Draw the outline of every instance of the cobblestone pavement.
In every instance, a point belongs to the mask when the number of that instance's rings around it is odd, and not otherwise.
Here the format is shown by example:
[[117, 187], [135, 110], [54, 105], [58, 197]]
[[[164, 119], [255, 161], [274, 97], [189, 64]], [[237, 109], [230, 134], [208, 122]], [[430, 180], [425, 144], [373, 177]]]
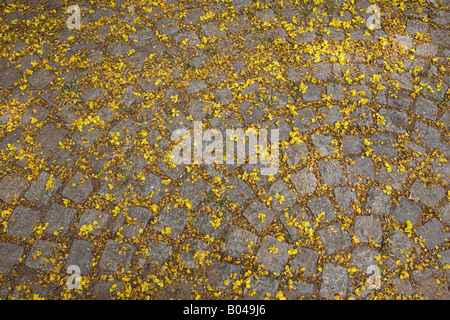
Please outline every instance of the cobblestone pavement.
[[[450, 231], [449, 103], [450, 1], [376, 1], [381, 25], [377, 27], [377, 11], [366, 10], [373, 2], [320, 0], [314, 1], [230, 0], [178, 1], [116, 0], [39, 1], [11, 0], [0, 4], [0, 91], [1, 95], [0, 118], [0, 298], [7, 299], [345, 299], [449, 299]], [[169, 153], [177, 142], [171, 136], [181, 127], [193, 131], [196, 120], [206, 129], [279, 129], [279, 168], [273, 175], [262, 175], [263, 163], [174, 164]], [[80, 7], [81, 27], [70, 28], [78, 19], [72, 4]]]

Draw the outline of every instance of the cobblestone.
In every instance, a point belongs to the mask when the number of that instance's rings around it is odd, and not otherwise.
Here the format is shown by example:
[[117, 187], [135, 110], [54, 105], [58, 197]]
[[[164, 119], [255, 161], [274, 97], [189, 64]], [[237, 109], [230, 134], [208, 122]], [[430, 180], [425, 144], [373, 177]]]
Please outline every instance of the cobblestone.
[[[448, 299], [449, 229], [449, 75], [448, 1], [376, 2], [382, 13], [380, 29], [370, 30], [365, 23], [370, 19], [369, 1], [357, 0], [350, 9], [344, 1], [263, 2], [244, 0], [220, 1], [154, 1], [144, 4], [134, 0], [78, 2], [82, 15], [81, 29], [69, 29], [64, 22], [68, 2], [23, 0], [1, 6], [0, 102], [0, 298], [5, 299], [279, 299]], [[272, 141], [272, 174], [266, 174], [267, 163], [237, 163], [225, 157], [212, 164], [197, 160], [196, 140], [185, 153], [192, 163], [173, 164], [170, 157], [175, 144], [171, 134], [184, 127], [192, 135], [198, 120], [204, 132], [215, 127], [225, 139], [226, 129], [279, 129], [279, 143]], [[82, 289], [71, 289], [66, 286], [68, 266], [81, 268]], [[378, 266], [383, 279], [377, 289], [368, 284], [370, 266]], [[219, 151], [230, 151], [231, 138], [227, 136]]]

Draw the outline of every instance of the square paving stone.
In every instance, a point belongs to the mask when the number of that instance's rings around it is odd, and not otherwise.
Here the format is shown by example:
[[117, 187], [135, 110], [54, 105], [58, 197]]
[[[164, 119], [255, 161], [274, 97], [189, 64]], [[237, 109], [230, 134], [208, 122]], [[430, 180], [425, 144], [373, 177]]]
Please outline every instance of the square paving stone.
[[312, 283], [298, 282], [294, 282], [290, 291], [285, 293], [285, 297], [289, 300], [293, 300], [310, 299], [311, 297], [314, 293], [314, 286]]
[[9, 204], [13, 202], [15, 194], [20, 197], [25, 190], [25, 186], [29, 183], [26, 179], [17, 174], [11, 173], [4, 177], [0, 182], [0, 199], [5, 202]]
[[416, 140], [417, 139], [426, 145], [436, 148], [438, 148], [440, 144], [441, 132], [441, 131], [425, 123], [420, 122], [416, 122], [415, 125], [415, 130], [417, 130], [417, 134], [416, 132], [413, 136]]
[[353, 124], [361, 126], [373, 126], [372, 115], [370, 108], [366, 105], [362, 106], [357, 108], [353, 111], [350, 114], [350, 119], [353, 120]]
[[423, 237], [425, 240], [425, 245], [428, 249], [432, 249], [436, 246], [446, 242], [446, 241], [450, 236], [450, 232], [443, 232], [444, 226], [437, 218], [433, 218], [418, 229], [416, 233], [419, 236]]
[[[207, 213], [203, 213], [198, 215], [194, 217], [193, 222], [195, 227], [203, 234], [208, 235], [212, 237], [216, 237], [228, 224], [232, 216], [230, 212], [226, 209], [224, 210], [217, 211], [213, 214], [217, 216], [217, 219], [211, 215]], [[215, 224], [220, 218], [220, 225]]]
[[73, 208], [66, 207], [55, 202], [48, 210], [45, 217], [44, 222], [44, 226], [47, 222], [48, 224], [47, 228], [45, 229], [45, 233], [49, 234], [53, 234], [57, 233], [57, 235], [64, 236], [68, 231], [72, 220], [75, 216], [77, 211]]
[[32, 202], [36, 202], [37, 205], [46, 205], [51, 198], [56, 192], [62, 184], [62, 180], [55, 177], [51, 177], [51, 175], [45, 171], [40, 173], [37, 179], [32, 183], [30, 187], [27, 191], [24, 196], [28, 201]]
[[115, 272], [119, 270], [120, 266], [123, 266], [125, 271], [129, 270], [131, 261], [133, 257], [135, 249], [132, 245], [122, 242], [120, 243], [113, 240], [108, 240], [105, 245], [99, 263], [100, 268], [108, 271]]
[[113, 183], [112, 184], [105, 182], [104, 181], [96, 194], [100, 195], [102, 198], [115, 204], [121, 201], [122, 198], [125, 192], [126, 192], [127, 186], [125, 183], [121, 182]]
[[188, 31], [180, 34], [178, 34], [174, 36], [174, 40], [178, 43], [179, 43], [186, 40], [184, 39], [188, 39], [188, 41], [187, 45], [194, 46], [201, 43], [201, 42], [197, 35], [194, 31]]
[[304, 268], [305, 269], [303, 273], [304, 277], [309, 277], [317, 271], [317, 263], [319, 256], [317, 252], [311, 249], [305, 248], [297, 248], [298, 252], [292, 257], [290, 266], [293, 273], [300, 269]]
[[157, 176], [151, 173], [149, 173], [145, 178], [145, 179], [141, 185], [143, 187], [136, 188], [136, 191], [140, 193], [145, 197], [149, 196], [151, 193], [150, 199], [151, 199], [153, 203], [157, 204], [162, 197], [164, 196], [165, 192], [165, 187], [162, 183], [162, 180]]
[[347, 269], [344, 267], [336, 265], [332, 263], [326, 263], [323, 268], [321, 285], [319, 295], [323, 298], [330, 300], [334, 300], [336, 295], [340, 295], [341, 297], [345, 297], [347, 293], [347, 288], [348, 276]]
[[151, 211], [143, 207], [129, 207], [125, 218], [125, 212], [117, 217], [114, 226], [114, 230], [116, 230], [120, 227], [123, 227], [123, 235], [126, 237], [136, 237], [140, 235], [139, 229], [144, 230], [148, 222], [152, 215]]
[[298, 205], [281, 214], [279, 218], [284, 227], [292, 238], [293, 240], [297, 240], [301, 235], [299, 229], [304, 226], [309, 228], [313, 228], [313, 222], [308, 215], [307, 212], [302, 209], [300, 205]]
[[279, 285], [279, 280], [275, 279], [265, 276], [259, 276], [258, 278], [254, 277], [250, 277], [250, 289], [253, 290], [252, 296], [247, 288], [244, 289], [244, 299], [257, 300], [269, 299], [270, 300], [275, 300], [276, 296], [276, 291]]
[[257, 252], [257, 262], [263, 264], [267, 270], [274, 273], [279, 274], [284, 270], [284, 268], [288, 261], [289, 257], [288, 253], [289, 246], [287, 243], [278, 241], [276, 238], [269, 235], [266, 235], [265, 239], [260, 247]]
[[325, 249], [327, 254], [333, 254], [337, 251], [341, 249], [345, 248], [351, 245], [351, 241], [350, 237], [346, 231], [341, 230], [341, 223], [337, 223], [332, 225], [324, 227], [324, 228], [318, 231], [321, 241]]
[[331, 154], [333, 154], [334, 150], [331, 146], [331, 141], [335, 138], [331, 135], [317, 134], [313, 134], [312, 136], [311, 134], [311, 139], [314, 145], [316, 150], [323, 156], [327, 156]]
[[399, 108], [405, 110], [409, 110], [410, 105], [411, 101], [411, 96], [407, 93], [403, 92], [399, 92], [394, 96], [389, 95], [387, 100], [387, 104], [390, 106], [395, 108]]
[[238, 205], [242, 205], [247, 199], [253, 195], [253, 191], [248, 187], [246, 183], [234, 175], [232, 178], [230, 178], [227, 185], [232, 186], [234, 187], [232, 188], [226, 188], [229, 190], [228, 193], [229, 198], [230, 202], [237, 203]]
[[41, 144], [41, 148], [48, 152], [55, 150], [59, 142], [64, 138], [67, 133], [67, 130], [61, 127], [58, 128], [54, 123], [47, 123], [41, 130], [37, 135], [34, 142]]
[[95, 127], [91, 124], [88, 125], [84, 127], [82, 132], [79, 131], [75, 131], [72, 135], [72, 140], [79, 145], [83, 147], [89, 148], [89, 146], [95, 142], [100, 136], [101, 135], [101, 131], [97, 128]]
[[92, 268], [91, 263], [94, 257], [93, 251], [94, 244], [91, 242], [83, 240], [74, 239], [71, 247], [65, 264], [66, 268], [72, 265], [78, 266], [80, 268], [81, 274], [87, 274]]
[[160, 243], [156, 243], [149, 241], [148, 248], [148, 252], [149, 256], [146, 260], [152, 263], [162, 264], [163, 263], [170, 257], [172, 249], [172, 246], [161, 242]]
[[248, 6], [253, 2], [250, 0], [233, 0], [231, 1], [233, 8], [234, 6], [234, 10], [239, 13], [240, 12], [241, 12]]
[[433, 207], [439, 204], [440, 201], [445, 194], [445, 189], [436, 185], [431, 185], [431, 187], [425, 187], [424, 183], [420, 179], [416, 179], [412, 185], [409, 190], [412, 199], [419, 201], [423, 203], [428, 206]]
[[294, 142], [293, 144], [289, 143], [289, 147], [286, 149], [282, 149], [282, 152], [286, 155], [287, 159], [288, 160], [286, 160], [289, 166], [295, 166], [299, 165], [303, 163], [302, 158], [304, 157], [305, 161], [308, 154], [308, 150], [305, 142], [298, 143]]
[[129, 45], [127, 43], [117, 42], [113, 42], [106, 47], [109, 52], [113, 55], [116, 56], [122, 56], [130, 52], [133, 48]]
[[325, 161], [323, 160], [318, 162], [319, 171], [322, 177], [324, 183], [330, 186], [333, 185], [341, 184], [345, 183], [344, 175], [344, 171], [340, 168], [339, 163], [337, 160], [331, 160]]
[[[274, 182], [267, 192], [267, 196], [272, 197], [271, 208], [278, 212], [293, 205], [296, 201], [296, 196], [294, 192], [290, 190], [287, 184], [281, 179]], [[283, 196], [284, 200], [280, 197]]]
[[[292, 130], [288, 123], [281, 117], [277, 117], [273, 119], [272, 120], [261, 123], [261, 129], [259, 130], [263, 129], [267, 130], [267, 141], [271, 141], [271, 143], [275, 142], [277, 143], [282, 140], [289, 138], [289, 134]], [[278, 133], [278, 139], [274, 134]], [[272, 131], [273, 130], [278, 130], [278, 132]], [[262, 134], [260, 130], [260, 135]]]
[[157, 39], [155, 34], [152, 30], [147, 27], [145, 27], [129, 35], [129, 39], [131, 43], [135, 46], [139, 48], [141, 48], [153, 42]]
[[290, 178], [293, 184], [300, 196], [302, 196], [308, 193], [314, 192], [317, 186], [317, 180], [314, 174], [309, 167], [306, 167], [292, 174]]
[[173, 18], [167, 17], [160, 20], [159, 20], [155, 23], [155, 27], [157, 28], [159, 32], [168, 36], [172, 35], [176, 33], [181, 30], [177, 24], [176, 25], [176, 20]]
[[419, 96], [416, 101], [415, 104], [414, 109], [414, 113], [423, 117], [427, 119], [434, 120], [436, 120], [439, 109], [437, 105], [433, 102], [432, 101], [425, 98]]
[[297, 111], [297, 115], [294, 116], [293, 121], [293, 127], [297, 128], [300, 132], [304, 132], [310, 130], [318, 128], [320, 126], [317, 120], [317, 118], [311, 108], [304, 108]]
[[303, 95], [303, 101], [306, 102], [318, 101], [321, 100], [322, 89], [318, 86], [311, 83], [306, 83], [307, 88], [304, 94]]
[[184, 199], [188, 199], [191, 203], [193, 209], [204, 199], [206, 191], [211, 188], [205, 180], [200, 178], [198, 179], [192, 175], [186, 179], [183, 183], [180, 189], [180, 196]]
[[409, 126], [408, 121], [408, 116], [406, 113], [398, 111], [387, 109], [382, 109], [384, 108], [380, 109], [379, 113], [385, 120], [385, 125], [380, 125], [380, 127], [393, 132], [400, 134], [402, 134], [406, 132], [406, 128]]
[[384, 192], [382, 188], [371, 186], [368, 192], [365, 206], [370, 213], [377, 215], [385, 215], [389, 214], [390, 210], [391, 204], [390, 205], [391, 196]]
[[344, 99], [344, 88], [337, 84], [330, 82], [328, 82], [327, 85], [327, 94], [328, 96], [331, 95], [331, 99], [339, 101], [343, 99]]
[[377, 179], [379, 183], [384, 183], [391, 186], [396, 189], [401, 191], [403, 187], [403, 185], [406, 180], [407, 176], [407, 172], [406, 170], [402, 172], [398, 170], [398, 166], [396, 165], [390, 165], [391, 167], [391, 171], [389, 172], [386, 168], [385, 166], [382, 166], [380, 171], [379, 171]]
[[379, 133], [372, 135], [369, 139], [371, 143], [370, 147], [373, 151], [374, 152], [380, 155], [384, 156], [388, 158], [397, 158], [398, 154], [394, 146], [395, 141], [396, 143], [396, 139], [392, 134], [386, 133]]
[[[230, 263], [226, 262], [222, 262], [214, 261], [210, 266], [207, 272], [208, 283], [212, 286], [220, 290], [224, 290], [232, 284], [233, 279], [233, 275], [238, 276], [242, 269], [240, 266]], [[228, 281], [228, 285], [224, 284]]]
[[10, 67], [2, 72], [3, 76], [0, 80], [0, 87], [5, 91], [10, 88], [13, 84], [21, 79], [21, 75], [17, 71], [12, 68], [14, 67]]
[[37, 239], [34, 243], [32, 248], [26, 259], [25, 264], [28, 267], [35, 269], [44, 270], [44, 271], [52, 269], [58, 261], [56, 259], [57, 252], [60, 246], [56, 243], [41, 239]]
[[352, 202], [356, 202], [357, 200], [356, 194], [352, 187], [337, 187], [335, 188], [334, 189], [334, 193], [336, 201], [339, 207], [340, 211], [346, 214], [351, 214], [353, 211]]
[[348, 167], [348, 178], [349, 182], [353, 183], [357, 183], [362, 181], [364, 183], [368, 181], [368, 179], [375, 179], [375, 172], [372, 160], [368, 157], [364, 158], [357, 158], [352, 165], [348, 164], [347, 169]]
[[418, 252], [420, 246], [414, 242], [414, 240], [405, 235], [402, 231], [398, 230], [390, 238], [390, 250], [396, 259], [400, 259], [403, 264], [407, 262], [406, 254], [412, 253], [411, 250]]
[[412, 201], [402, 196], [401, 195], [400, 201], [397, 202], [395, 206], [393, 211], [392, 216], [398, 220], [403, 223], [406, 223], [407, 220], [409, 220], [414, 224], [417, 220], [418, 218], [421, 214], [422, 210], [419, 205], [418, 205]]
[[252, 202], [242, 214], [252, 225], [254, 227], [259, 230], [267, 226], [272, 223], [272, 222], [276, 217], [279, 213], [275, 210], [271, 210], [258, 200], [254, 199]]
[[9, 218], [7, 226], [5, 232], [14, 236], [26, 238], [30, 236], [39, 220], [39, 216], [37, 212], [30, 208], [20, 205], [16, 207]]
[[375, 258], [379, 253], [379, 252], [366, 246], [359, 246], [355, 248], [354, 248], [352, 252], [351, 260], [350, 261], [351, 265], [356, 267], [362, 272], [367, 273], [369, 267], [374, 265], [376, 266], [378, 265], [375, 259]]
[[321, 113], [323, 117], [323, 123], [326, 124], [330, 124], [334, 125], [335, 123], [339, 121], [339, 122], [343, 120], [343, 116], [340, 112], [340, 106], [336, 105], [334, 105], [330, 108], [326, 107], [323, 107], [319, 108], [320, 115]]
[[47, 117], [49, 113], [49, 111], [45, 108], [41, 106], [37, 105], [35, 105], [28, 109], [22, 116], [19, 121], [23, 124], [28, 125], [29, 125], [34, 129], [38, 123], [40, 123], [44, 121]]
[[366, 216], [357, 216], [354, 220], [355, 222], [354, 231], [357, 238], [362, 242], [369, 242], [369, 237], [373, 239], [377, 243], [381, 241], [383, 234], [381, 223], [378, 217]]
[[8, 276], [14, 266], [22, 255], [24, 250], [22, 246], [16, 244], [6, 243], [0, 243], [0, 273], [4, 276]]
[[35, 72], [30, 76], [28, 77], [28, 81], [34, 88], [39, 89], [37, 90], [43, 89], [53, 80], [55, 76], [49, 71], [47, 70], [42, 70], [40, 71]]
[[84, 226], [93, 226], [93, 230], [89, 232], [91, 234], [95, 236], [99, 236], [100, 235], [107, 230], [111, 219], [110, 215], [101, 211], [93, 209], [85, 209], [78, 223], [77, 229], [80, 230]]
[[308, 207], [316, 218], [318, 218], [319, 214], [324, 213], [324, 218], [328, 221], [330, 221], [337, 216], [336, 215], [334, 208], [332, 206], [331, 202], [327, 196], [322, 196], [320, 197], [313, 197], [312, 199], [308, 200], [307, 205]]
[[65, 186], [62, 192], [62, 196], [79, 203], [83, 203], [89, 196], [89, 195], [93, 190], [91, 179], [84, 176], [81, 172], [77, 172]]
[[249, 247], [250, 243], [255, 244], [258, 238], [256, 234], [234, 225], [230, 225], [225, 235], [226, 241], [225, 248], [228, 253], [235, 258], [238, 259], [242, 258], [242, 254], [249, 252], [250, 248]]
[[188, 218], [188, 212], [184, 209], [175, 207], [169, 202], [164, 208], [160, 214], [158, 218], [158, 222], [153, 228], [157, 231], [162, 232], [166, 227], [170, 227], [170, 233], [167, 234], [167, 237], [174, 238], [182, 234]]

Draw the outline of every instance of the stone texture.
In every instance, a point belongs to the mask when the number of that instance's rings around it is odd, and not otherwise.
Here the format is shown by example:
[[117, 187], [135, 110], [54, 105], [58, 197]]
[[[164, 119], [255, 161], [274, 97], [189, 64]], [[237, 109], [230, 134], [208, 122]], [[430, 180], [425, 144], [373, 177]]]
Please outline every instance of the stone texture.
[[88, 241], [75, 239], [72, 244], [66, 262], [66, 267], [73, 265], [80, 267], [81, 274], [87, 274], [92, 268], [91, 263], [94, 258], [93, 250], [94, 244]]
[[9, 216], [8, 224], [5, 231], [9, 234], [15, 236], [24, 238], [28, 238], [30, 236], [39, 220], [38, 212], [30, 208], [20, 205], [14, 209], [10, 217]]
[[290, 246], [286, 243], [278, 241], [277, 239], [271, 236], [267, 235], [264, 240], [257, 252], [257, 262], [263, 264], [267, 270], [274, 273], [279, 274], [284, 271], [284, 267], [288, 261], [288, 256], [287, 252]]
[[51, 269], [55, 266], [57, 253], [59, 246], [58, 244], [47, 240], [37, 239], [34, 243], [32, 248], [25, 261], [25, 265], [30, 268], [46, 271]]
[[443, 229], [444, 227], [440, 221], [435, 218], [433, 218], [418, 229], [416, 233], [419, 236], [425, 238], [425, 245], [428, 249], [432, 249], [436, 246], [442, 244], [445, 240], [449, 238], [450, 234], [449, 232], [444, 232]]
[[311, 138], [317, 151], [323, 156], [327, 156], [333, 153], [334, 151], [332, 147], [331, 142], [334, 138], [333, 136], [329, 135], [317, 134], [315, 134], [311, 136]]
[[445, 189], [436, 185], [432, 185], [431, 188], [425, 187], [423, 182], [419, 179], [416, 179], [412, 185], [409, 190], [412, 199], [420, 201], [426, 205], [432, 207], [436, 206], [444, 195], [445, 193]]
[[308, 199], [307, 205], [308, 207], [316, 218], [320, 217], [318, 216], [324, 213], [324, 217], [321, 219], [327, 219], [325, 220], [330, 221], [337, 216], [336, 215], [334, 208], [332, 206], [331, 202], [327, 196], [323, 196], [321, 197], [314, 197], [309, 200]]
[[282, 149], [282, 152], [286, 154], [287, 158], [286, 163], [290, 166], [295, 166], [299, 165], [303, 163], [302, 158], [303, 157], [305, 157], [305, 160], [308, 155], [308, 150], [305, 142], [300, 142], [302, 143], [297, 143], [289, 144], [289, 147], [286, 149]]
[[317, 180], [314, 174], [310, 169], [310, 168], [307, 167], [302, 169], [291, 175], [291, 180], [293, 184], [300, 196], [313, 192], [316, 189], [317, 185]]
[[126, 214], [119, 215], [116, 219], [114, 229], [121, 227], [123, 228], [123, 235], [126, 237], [138, 237], [145, 228], [148, 222], [152, 215], [152, 212], [146, 208], [137, 206], [132, 206], [134, 207], [129, 208]]
[[303, 274], [306, 277], [310, 277], [314, 273], [316, 273], [317, 269], [317, 263], [319, 256], [317, 252], [313, 250], [306, 248], [299, 248], [297, 253], [292, 256], [290, 267], [292, 272], [294, 273], [298, 270], [304, 269]]
[[352, 135], [347, 135], [342, 137], [342, 150], [345, 154], [352, 155], [359, 155], [364, 151], [365, 147], [365, 146], [362, 139], [356, 136]]
[[170, 233], [166, 235], [171, 238], [174, 238], [178, 236], [182, 233], [185, 226], [187, 222], [188, 214], [186, 210], [181, 208], [176, 208], [170, 203], [164, 207], [158, 218], [158, 222], [153, 228], [157, 231], [163, 231], [166, 227], [170, 228]]
[[17, 264], [19, 259], [22, 255], [24, 250], [22, 246], [15, 244], [9, 243], [3, 242], [5, 243], [0, 243], [0, 274], [7, 276], [11, 271], [15, 264]]
[[372, 186], [367, 193], [366, 206], [370, 213], [377, 215], [385, 215], [389, 214], [391, 205], [390, 203], [391, 199], [391, 196], [383, 191], [383, 189], [378, 187]]
[[334, 195], [340, 211], [346, 214], [351, 214], [353, 211], [352, 203], [357, 201], [355, 190], [350, 187], [337, 187], [335, 188], [334, 189]]
[[319, 236], [322, 243], [325, 249], [327, 254], [332, 254], [339, 250], [347, 247], [351, 245], [351, 241], [349, 236], [346, 231], [341, 230], [341, 224], [337, 223], [332, 225], [324, 227], [324, 228], [318, 231]]
[[272, 223], [277, 214], [277, 211], [269, 209], [269, 208], [258, 200], [253, 200], [252, 202], [242, 214], [252, 225], [254, 227], [259, 230], [267, 226]]
[[0, 182], [0, 199], [5, 202], [9, 204], [13, 202], [16, 195], [20, 197], [23, 193], [26, 185], [27, 185], [28, 181], [17, 174], [12, 173], [3, 177], [3, 178]]
[[150, 241], [148, 245], [148, 251], [149, 255], [148, 260], [152, 263], [162, 264], [163, 263], [169, 258], [172, 250], [172, 246], [166, 244], [161, 242], [159, 243], [155, 243]]
[[242, 258], [242, 254], [247, 253], [251, 250], [249, 246], [252, 242], [254, 246], [258, 238], [255, 234], [244, 229], [233, 225], [230, 225], [225, 235], [226, 241], [225, 248], [228, 253], [235, 258], [238, 259]]
[[63, 196], [71, 200], [79, 203], [83, 203], [87, 199], [89, 195], [93, 190], [91, 179], [84, 176], [81, 172], [77, 172], [65, 186], [62, 192], [62, 196]]
[[324, 183], [331, 186], [332, 185], [336, 185], [345, 183], [344, 177], [344, 173], [338, 161], [336, 160], [330, 160], [326, 161], [319, 161], [318, 163], [319, 171], [322, 177]]
[[378, 217], [364, 216], [357, 216], [354, 221], [355, 221], [354, 231], [357, 238], [362, 242], [368, 242], [370, 237], [373, 240], [378, 243], [381, 241], [383, 235], [381, 223]]
[[321, 285], [319, 295], [323, 298], [330, 300], [334, 300], [336, 295], [343, 297], [345, 297], [347, 293], [347, 287], [348, 275], [347, 271], [344, 267], [340, 266], [330, 263], [326, 263], [323, 268]]
[[27, 191], [24, 196], [29, 202], [34, 202], [38, 205], [46, 205], [51, 198], [56, 192], [62, 184], [62, 181], [56, 177], [52, 177], [49, 173], [45, 172], [41, 172], [37, 179], [32, 183], [30, 187]]
[[396, 219], [405, 224], [407, 220], [409, 220], [413, 223], [415, 223], [420, 215], [422, 211], [420, 207], [412, 201], [403, 197], [402, 196], [399, 202], [395, 205], [392, 214]]
[[117, 271], [120, 267], [124, 267], [125, 271], [130, 268], [131, 258], [132, 260], [135, 251], [134, 247], [124, 242], [120, 243], [113, 240], [108, 240], [105, 245], [99, 262], [99, 267], [107, 271], [113, 272]]
[[44, 220], [44, 225], [48, 223], [48, 225], [45, 231], [48, 234], [52, 234], [64, 236], [69, 230], [70, 225], [72, 220], [76, 214], [76, 209], [72, 208], [66, 207], [55, 202], [48, 210]]
[[[281, 179], [274, 182], [267, 192], [267, 196], [272, 197], [272, 201], [270, 205], [272, 209], [278, 212], [293, 205], [296, 201], [296, 196], [294, 192], [290, 190], [287, 184]], [[284, 197], [284, 202], [281, 197], [282, 196]]]
[[110, 215], [99, 210], [91, 209], [84, 210], [78, 223], [77, 229], [80, 230], [84, 226], [93, 226], [93, 229], [89, 233], [95, 236], [98, 236], [105, 232], [109, 225], [111, 219]]

